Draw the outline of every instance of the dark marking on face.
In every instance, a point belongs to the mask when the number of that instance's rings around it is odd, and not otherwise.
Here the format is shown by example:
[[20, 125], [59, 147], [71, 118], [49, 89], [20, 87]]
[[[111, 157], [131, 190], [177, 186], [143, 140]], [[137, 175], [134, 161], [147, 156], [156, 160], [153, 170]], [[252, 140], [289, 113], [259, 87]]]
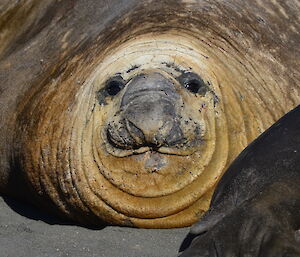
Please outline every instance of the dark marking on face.
[[139, 68], [141, 66], [135, 65], [131, 67], [131, 68], [126, 71], [126, 73], [129, 73]]
[[213, 95], [213, 99], [214, 107], [216, 107], [216, 106], [220, 101], [218, 96], [212, 91], [210, 91]]
[[[165, 65], [167, 68], [171, 68], [175, 70], [177, 72], [183, 73], [187, 71], [180, 68], [173, 63], [167, 62], [162, 62], [161, 64]], [[189, 69], [191, 69], [190, 67]]]
[[117, 74], [117, 75], [111, 78], [106, 82], [104, 87], [97, 92], [97, 97], [99, 104], [106, 104], [106, 98], [109, 97], [113, 97], [117, 95], [125, 86], [126, 85], [126, 81], [123, 79], [121, 75]]

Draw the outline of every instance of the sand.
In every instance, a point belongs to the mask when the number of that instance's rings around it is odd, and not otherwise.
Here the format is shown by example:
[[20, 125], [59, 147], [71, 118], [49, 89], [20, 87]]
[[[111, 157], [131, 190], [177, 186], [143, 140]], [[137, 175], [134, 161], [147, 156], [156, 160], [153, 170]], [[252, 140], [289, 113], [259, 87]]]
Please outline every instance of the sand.
[[64, 257], [68, 256], [77, 257], [95, 257], [171, 257], [177, 256], [178, 250], [189, 229], [188, 228], [176, 229], [139, 229], [110, 226], [100, 230], [91, 229], [72, 224], [66, 224], [26, 204], [15, 201], [9, 198], [0, 198], [0, 257]]

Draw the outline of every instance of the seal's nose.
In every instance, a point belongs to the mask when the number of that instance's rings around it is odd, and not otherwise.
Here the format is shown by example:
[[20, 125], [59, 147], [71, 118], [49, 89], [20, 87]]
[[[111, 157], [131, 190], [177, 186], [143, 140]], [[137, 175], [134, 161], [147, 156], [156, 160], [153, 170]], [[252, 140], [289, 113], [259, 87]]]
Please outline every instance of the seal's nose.
[[159, 147], [167, 142], [167, 138], [170, 138], [170, 133], [176, 121], [176, 101], [179, 97], [172, 81], [161, 74], [157, 72], [147, 74], [142, 74], [136, 77], [130, 82], [126, 91], [123, 96], [121, 106], [125, 107], [124, 118], [128, 132], [135, 141], [137, 143], [141, 145], [147, 145]]
[[159, 94], [169, 100], [174, 101], [178, 100], [179, 96], [175, 88], [173, 81], [167, 78], [161, 74], [157, 72], [146, 74], [141, 74], [135, 77], [129, 82], [127, 86], [126, 91], [122, 98], [121, 107], [123, 107], [129, 104], [137, 98], [144, 95], [149, 95], [149, 97], [153, 97], [155, 94], [153, 93]]
[[175, 106], [168, 100], [162, 99], [160, 95], [151, 92], [144, 96], [140, 96], [140, 99], [136, 103], [132, 103], [126, 110], [124, 114], [124, 118], [126, 122], [126, 127], [130, 135], [134, 138], [137, 143], [142, 144], [146, 144], [156, 146], [160, 146], [166, 142], [172, 128], [175, 122], [176, 118]]
[[110, 128], [108, 134], [112, 142], [123, 148], [134, 148], [143, 146], [158, 147], [165, 145], [174, 145], [183, 139], [183, 135], [178, 124], [178, 120], [176, 110], [176, 105], [178, 102], [179, 96], [173, 82], [169, 79], [157, 72], [152, 72], [154, 73], [138, 75], [130, 81], [122, 98], [121, 105], [122, 110], [120, 120], [123, 125], [119, 132], [113, 130], [113, 124], [110, 124]]

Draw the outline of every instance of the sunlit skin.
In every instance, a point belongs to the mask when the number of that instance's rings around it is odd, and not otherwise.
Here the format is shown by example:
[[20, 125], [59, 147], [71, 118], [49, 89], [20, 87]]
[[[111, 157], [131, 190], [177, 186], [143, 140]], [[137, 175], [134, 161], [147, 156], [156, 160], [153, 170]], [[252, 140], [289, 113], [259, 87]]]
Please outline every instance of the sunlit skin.
[[[43, 209], [85, 225], [100, 226], [107, 224], [148, 228], [167, 228], [188, 226], [199, 220], [208, 208], [215, 186], [233, 160], [249, 143], [299, 103], [300, 95], [297, 52], [299, 39], [297, 17], [292, 8], [276, 1], [206, 1], [121, 1], [117, 4], [92, 0], [93, 6], [80, 1], [75, 3], [29, 0], [24, 2], [10, 2], [0, 20], [1, 33], [0, 41], [1, 71], [0, 99], [1, 103], [0, 150], [0, 192], [31, 202]], [[13, 22], [5, 22], [10, 17]]]

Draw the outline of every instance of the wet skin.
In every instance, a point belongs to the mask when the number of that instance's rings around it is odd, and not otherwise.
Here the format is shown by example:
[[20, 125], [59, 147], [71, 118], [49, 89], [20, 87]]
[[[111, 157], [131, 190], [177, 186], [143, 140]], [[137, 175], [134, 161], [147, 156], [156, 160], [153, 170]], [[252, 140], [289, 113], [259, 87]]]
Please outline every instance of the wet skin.
[[192, 226], [190, 233], [181, 248], [187, 248], [179, 257], [233, 257], [244, 256], [259, 257], [300, 256], [300, 242], [299, 238], [300, 216], [300, 105], [287, 114], [277, 122], [244, 150], [233, 163], [222, 178], [214, 194], [210, 208], [202, 220]]

